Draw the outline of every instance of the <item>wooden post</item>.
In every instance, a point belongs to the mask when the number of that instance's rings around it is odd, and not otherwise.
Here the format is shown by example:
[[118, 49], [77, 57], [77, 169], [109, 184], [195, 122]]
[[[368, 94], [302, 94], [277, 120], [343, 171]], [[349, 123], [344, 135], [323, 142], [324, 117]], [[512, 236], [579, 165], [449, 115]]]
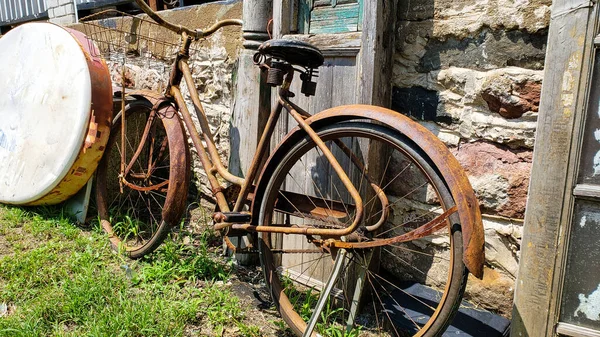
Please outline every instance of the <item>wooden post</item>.
[[243, 28], [244, 48], [239, 57], [235, 87], [235, 101], [233, 109], [232, 136], [230, 167], [233, 173], [244, 176], [246, 172], [254, 154], [259, 137], [268, 117], [270, 108], [270, 88], [260, 82], [261, 70], [253, 63], [253, 57], [260, 44], [268, 39], [267, 26], [272, 14], [272, 0], [243, 0]]
[[362, 23], [363, 34], [362, 35], [360, 58], [361, 62], [359, 70], [360, 90], [359, 103], [375, 105], [390, 108], [391, 103], [393, 56], [395, 49], [395, 17], [397, 0], [365, 0], [363, 4]]
[[557, 0], [552, 3], [552, 16], [549, 31], [544, 77], [533, 162], [521, 250], [521, 256], [514, 303], [511, 336], [520, 337], [554, 336], [558, 313], [558, 302], [560, 298], [560, 273], [563, 256], [564, 225], [570, 221], [570, 202], [573, 188], [574, 166], [570, 164], [572, 146], [578, 142], [574, 138], [574, 129], [584, 109], [584, 96], [580, 86], [587, 86], [589, 57], [594, 28], [589, 25], [593, 4], [589, 1]]
[[[271, 88], [262, 81], [263, 72], [254, 64], [253, 57], [260, 44], [268, 39], [267, 26], [272, 16], [273, 0], [243, 0], [243, 44], [244, 48], [241, 52], [238, 61], [237, 74], [235, 82], [235, 101], [233, 107], [233, 116], [231, 133], [231, 153], [229, 163], [229, 168], [231, 172], [239, 176], [244, 176], [253, 158], [257, 144], [270, 112], [270, 100]], [[240, 254], [236, 257], [240, 263], [247, 264], [255, 262], [250, 257]], [[244, 239], [238, 246], [245, 247]], [[238, 240], [232, 239], [233, 244]]]

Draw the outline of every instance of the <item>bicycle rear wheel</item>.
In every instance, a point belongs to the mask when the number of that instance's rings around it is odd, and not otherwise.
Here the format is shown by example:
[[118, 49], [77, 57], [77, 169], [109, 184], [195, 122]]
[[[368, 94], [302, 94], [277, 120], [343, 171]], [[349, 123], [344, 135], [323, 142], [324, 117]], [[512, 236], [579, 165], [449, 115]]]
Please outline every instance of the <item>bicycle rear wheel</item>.
[[[283, 318], [297, 335], [302, 336], [312, 315], [316, 315], [316, 326], [313, 335], [330, 336], [439, 336], [445, 330], [458, 309], [464, 290], [468, 273], [462, 261], [463, 245], [458, 213], [453, 213], [438, 229], [407, 242], [390, 243], [384, 240], [398, 237], [422, 226], [444, 213], [451, 213], [454, 205], [452, 195], [439, 172], [424, 153], [405, 137], [381, 125], [354, 121], [333, 124], [316, 131], [336, 157], [362, 196], [365, 214], [357, 238], [362, 242], [375, 243], [373, 248], [328, 250], [318, 242], [331, 237], [307, 236], [263, 233], [260, 248], [265, 277], [275, 302]], [[340, 228], [353, 222], [354, 203], [322, 152], [308, 136], [289, 148], [272, 173], [261, 202], [259, 224], [269, 226]], [[342, 266], [332, 289], [327, 295], [322, 293], [336, 263]], [[373, 182], [381, 188], [389, 198], [389, 207], [384, 207], [371, 186]], [[384, 211], [390, 212], [386, 223], [374, 231], [367, 231], [364, 226], [376, 224]], [[314, 308], [322, 295], [325, 299], [323, 309]], [[333, 240], [356, 240], [355, 236]]]
[[189, 181], [189, 164], [187, 142], [181, 123], [174, 108], [165, 107], [156, 112], [152, 112], [153, 105], [147, 100], [136, 100], [127, 105], [124, 112], [126, 124], [125, 141], [125, 158], [122, 162], [122, 114], [118, 115], [113, 122], [110, 139], [103, 157], [98, 167], [96, 178], [96, 191], [98, 211], [102, 227], [109, 235], [113, 248], [126, 254], [132, 258], [139, 258], [151, 252], [161, 244], [171, 227], [178, 224], [184, 212]]

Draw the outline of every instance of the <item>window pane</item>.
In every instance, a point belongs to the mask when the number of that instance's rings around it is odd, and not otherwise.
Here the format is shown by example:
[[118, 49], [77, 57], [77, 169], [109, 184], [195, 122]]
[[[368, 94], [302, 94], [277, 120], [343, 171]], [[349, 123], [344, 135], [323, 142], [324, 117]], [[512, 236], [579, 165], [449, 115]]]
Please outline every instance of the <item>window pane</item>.
[[600, 203], [584, 200], [577, 200], [576, 203], [568, 251], [561, 310], [561, 321], [593, 329], [600, 329]]
[[600, 185], [600, 106], [600, 66], [599, 53], [597, 50], [592, 82], [586, 120], [580, 167], [579, 179], [579, 183], [588, 184], [596, 184]]

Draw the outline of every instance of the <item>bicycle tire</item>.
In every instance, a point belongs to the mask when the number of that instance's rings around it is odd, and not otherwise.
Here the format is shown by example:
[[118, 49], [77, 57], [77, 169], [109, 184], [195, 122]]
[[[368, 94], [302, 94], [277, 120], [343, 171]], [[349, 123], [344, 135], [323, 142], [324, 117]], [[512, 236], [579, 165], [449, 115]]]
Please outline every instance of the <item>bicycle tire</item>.
[[[439, 336], [447, 328], [458, 309], [465, 289], [468, 272], [462, 260], [463, 250], [462, 234], [458, 214], [454, 213], [450, 217], [444, 232], [434, 232], [428, 237], [411, 242], [373, 249], [354, 249], [345, 260], [344, 269], [328, 297], [326, 308], [321, 314], [314, 335], [329, 336], [379, 336], [382, 329], [392, 336]], [[352, 163], [337, 144], [340, 140], [361, 159], [374, 145], [395, 152], [379, 160], [383, 172], [377, 179], [381, 188], [391, 195], [402, 193], [402, 197], [394, 201], [396, 208], [386, 224], [374, 234], [365, 233], [361, 239], [366, 241], [397, 236], [426, 223], [425, 218], [435, 217], [455, 204], [443, 178], [432, 162], [410, 139], [387, 127], [362, 121], [337, 122], [316, 131], [333, 152], [363, 197], [366, 212], [365, 221], [377, 214], [372, 192], [367, 188], [366, 170]], [[330, 274], [335, 255], [311, 243], [300, 243], [300, 239], [320, 239], [316, 237], [262, 233], [260, 242], [261, 260], [267, 285], [282, 317], [296, 335], [303, 334], [319, 293]], [[292, 206], [292, 211], [278, 208], [278, 198], [288, 204], [293, 203], [280, 191], [299, 192], [320, 199], [334, 207], [333, 198], [344, 206], [346, 213], [351, 213], [351, 199], [336, 187], [341, 185], [333, 170], [327, 160], [320, 160], [322, 154], [310, 137], [306, 136], [291, 146], [269, 176], [260, 209], [259, 224], [270, 225], [283, 221], [284, 225], [333, 227], [337, 223], [348, 224], [354, 217], [339, 221], [330, 216], [321, 217], [308, 215], [301, 206]], [[355, 285], [361, 271], [365, 273], [361, 296], [349, 295], [359, 286]], [[403, 217], [407, 220], [399, 224], [407, 230], [401, 231], [393, 222]], [[408, 290], [426, 292], [428, 297], [419, 298]], [[349, 328], [348, 316], [354, 311], [353, 328]], [[352, 307], [351, 303], [358, 301], [360, 305]], [[399, 298], [409, 299], [399, 304]], [[399, 214], [402, 207], [407, 212]], [[423, 264], [423, 270], [417, 270]]]
[[[112, 248], [136, 259], [152, 252], [162, 243], [172, 227], [178, 224], [184, 212], [189, 181], [189, 161], [187, 141], [183, 127], [174, 108], [169, 106], [159, 110], [153, 119], [149, 119], [153, 107], [152, 103], [144, 99], [138, 99], [127, 104], [124, 111], [126, 118], [126, 136], [127, 144], [125, 166], [132, 165], [129, 173], [121, 180], [121, 112], [116, 116], [111, 127], [111, 134], [103, 158], [99, 164], [96, 176], [96, 194], [98, 213], [103, 230], [108, 233]], [[149, 132], [143, 146], [139, 147], [147, 123]], [[140, 149], [136, 160], [131, 162], [138, 148]]]

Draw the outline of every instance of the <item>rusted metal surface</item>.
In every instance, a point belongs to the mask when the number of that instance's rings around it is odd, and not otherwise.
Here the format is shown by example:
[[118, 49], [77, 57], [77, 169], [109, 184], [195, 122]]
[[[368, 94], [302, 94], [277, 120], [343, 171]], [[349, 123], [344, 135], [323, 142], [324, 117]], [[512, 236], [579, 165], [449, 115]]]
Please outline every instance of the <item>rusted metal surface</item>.
[[[136, 97], [147, 100], [152, 103], [156, 112], [156, 116], [161, 119], [167, 135], [169, 144], [178, 147], [184, 147], [186, 155], [179, 158], [170, 158], [170, 165], [175, 168], [175, 172], [185, 172], [185, 178], [176, 180], [170, 179], [168, 184], [162, 183], [149, 187], [150, 190], [161, 189], [167, 186], [167, 194], [174, 196], [174, 198], [166, 200], [162, 212], [163, 220], [171, 224], [179, 221], [178, 216], [184, 212], [187, 198], [187, 194], [190, 178], [190, 160], [186, 137], [181, 137], [183, 128], [178, 117], [177, 111], [170, 102], [164, 100], [163, 96], [149, 90], [137, 90], [129, 93], [130, 96]], [[145, 190], [139, 186], [135, 186], [136, 190]], [[134, 161], [133, 158], [127, 167], [131, 167]], [[131, 184], [127, 184], [124, 175], [123, 180], [129, 188]], [[144, 143], [140, 141], [140, 148]], [[152, 122], [149, 119], [147, 126]], [[136, 152], [140, 150], [138, 147]]]
[[[208, 124], [207, 117], [196, 90], [190, 90], [190, 94], [201, 128], [204, 139], [213, 164], [217, 171], [224, 179], [237, 185], [243, 185], [244, 179], [231, 174], [222, 164], [210, 128]], [[179, 62], [179, 66], [182, 72], [188, 88], [195, 86], [188, 63], [183, 60]], [[195, 129], [189, 133], [195, 133]]]
[[381, 216], [377, 223], [365, 227], [369, 231], [376, 231], [379, 227], [385, 223], [389, 215], [390, 210], [389, 205], [389, 201], [385, 193], [380, 186], [375, 183], [368, 171], [360, 159], [342, 142], [337, 139], [333, 141], [351, 160], [356, 167], [362, 172], [364, 177], [369, 183], [375, 192], [381, 203]]
[[226, 212], [229, 211], [229, 206], [222, 191], [217, 189], [220, 185], [214, 173], [215, 172], [214, 167], [203, 145], [199, 135], [191, 118], [189, 111], [182, 95], [178, 87], [174, 86], [170, 89], [180, 110], [183, 120], [193, 144], [197, 152], [203, 167], [207, 175], [208, 180], [213, 190], [216, 191], [215, 196], [218, 205], [221, 210]]
[[56, 187], [45, 196], [26, 205], [46, 205], [59, 203], [76, 194], [87, 182], [93, 174], [101, 158], [108, 140], [112, 118], [112, 89], [109, 70], [103, 59], [97, 56], [98, 52], [82, 33], [74, 30], [65, 28], [79, 44], [85, 56], [89, 71], [92, 91], [90, 113], [90, 120], [86, 137], [76, 160], [67, 174]]
[[[445, 178], [455, 200], [461, 222], [464, 245], [464, 262], [471, 273], [480, 279], [483, 275], [483, 264], [485, 260], [484, 249], [484, 236], [479, 205], [468, 179], [462, 168], [456, 159], [439, 139], [424, 127], [405, 116], [385, 108], [365, 105], [348, 105], [329, 109], [306, 119], [305, 123], [314, 129], [338, 122], [361, 119], [376, 120], [394, 129], [410, 138], [426, 153]], [[277, 160], [299, 137], [303, 137], [307, 133], [298, 126], [286, 136], [269, 160]], [[252, 222], [253, 230], [283, 233], [306, 234], [314, 234], [317, 229], [305, 228], [277, 228], [267, 229], [268, 226], [257, 226], [258, 218], [254, 217]], [[257, 197], [254, 201], [252, 210], [255, 215], [259, 211], [261, 194], [262, 192], [260, 182], [257, 188]], [[261, 173], [268, 176], [268, 171]]]
[[353, 199], [355, 208], [355, 216], [353, 222], [347, 228], [341, 229], [317, 229], [306, 233], [310, 235], [336, 235], [343, 236], [351, 233], [357, 229], [363, 217], [363, 202], [361, 197], [348, 176], [335, 157], [324, 142], [309, 125], [301, 115], [280, 96], [282, 103], [298, 123], [301, 128], [305, 131], [322, 152], [323, 155], [325, 156]]
[[331, 240], [328, 244], [326, 240], [325, 245], [332, 247], [348, 249], [359, 249], [372, 248], [397, 243], [412, 241], [428, 236], [444, 228], [450, 227], [447, 221], [450, 216], [457, 211], [457, 206], [452, 207], [431, 221], [413, 230], [404, 234], [388, 238], [362, 242], [346, 242], [338, 240]]

